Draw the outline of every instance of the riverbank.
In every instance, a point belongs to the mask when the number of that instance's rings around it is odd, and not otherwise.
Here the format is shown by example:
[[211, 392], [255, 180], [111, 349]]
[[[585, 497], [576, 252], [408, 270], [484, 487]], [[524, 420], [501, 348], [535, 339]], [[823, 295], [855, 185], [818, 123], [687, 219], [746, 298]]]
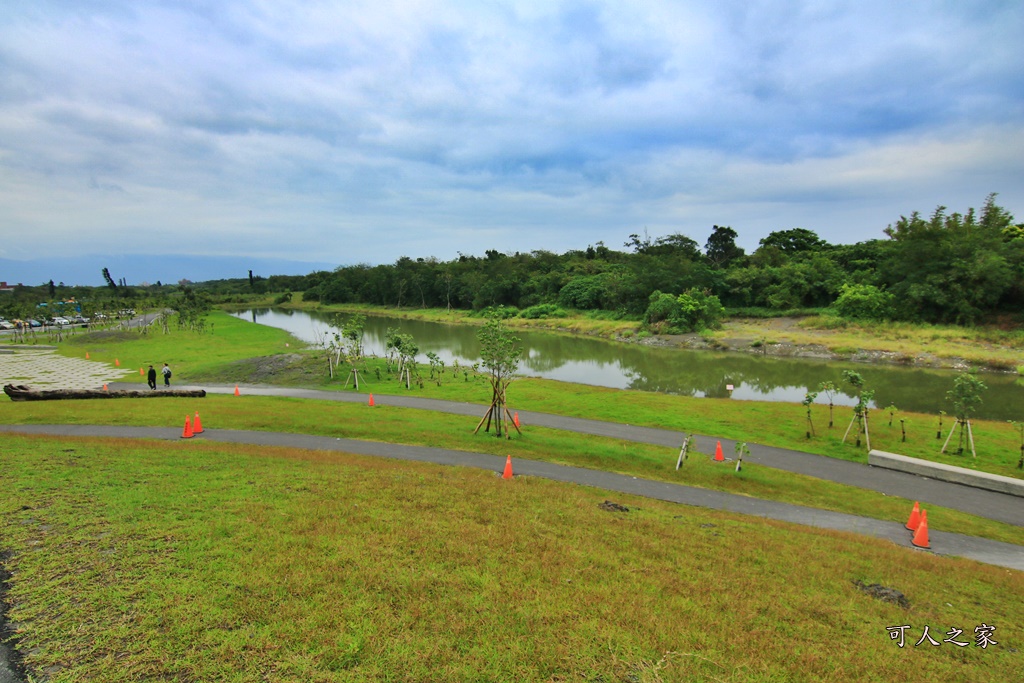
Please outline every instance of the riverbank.
[[[530, 319], [515, 317], [506, 321], [511, 328], [604, 338], [610, 340], [692, 350], [728, 351], [769, 356], [814, 359], [959, 370], [974, 368], [987, 372], [1019, 374], [1024, 370], [1024, 329], [1011, 323], [974, 328], [893, 322], [853, 322], [822, 315], [799, 317], [735, 318], [724, 321], [722, 329], [682, 335], [653, 335], [642, 329], [641, 321], [620, 319], [608, 312], [577, 313], [563, 318]], [[222, 307], [228, 310], [264, 306], [343, 314], [360, 313], [451, 324], [482, 325], [483, 317], [468, 311], [435, 309], [414, 309], [359, 305], [321, 305], [310, 302], [273, 303], [269, 301]]]

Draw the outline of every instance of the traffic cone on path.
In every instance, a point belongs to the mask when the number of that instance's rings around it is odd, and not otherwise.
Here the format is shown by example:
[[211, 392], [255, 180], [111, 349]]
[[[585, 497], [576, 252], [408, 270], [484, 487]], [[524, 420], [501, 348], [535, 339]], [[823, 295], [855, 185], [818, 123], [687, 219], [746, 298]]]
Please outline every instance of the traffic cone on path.
[[106, 392], [108, 391], [108, 387], [106, 383], [104, 383], [103, 386], [103, 391]]
[[203, 428], [201, 424], [200, 416], [197, 410], [194, 417], [193, 434], [198, 434], [204, 432]]
[[234, 396], [240, 396], [239, 388], [237, 384], [236, 385], [234, 391]]
[[190, 420], [190, 416], [186, 415], [184, 427], [183, 432], [180, 438], [192, 438], [194, 435], [191, 425]]
[[723, 461], [725, 460], [722, 448], [720, 441], [717, 441], [715, 454], [714, 459], [716, 461]]
[[928, 549], [930, 546], [928, 536], [927, 515], [926, 510], [922, 510], [921, 515], [920, 522], [915, 533], [914, 534], [911, 543], [916, 547]]
[[920, 523], [920, 509], [919, 502], [915, 501], [909, 519], [904, 527], [911, 531], [916, 531]]
[[511, 457], [512, 456], [508, 455], [504, 470], [502, 477], [504, 479], [513, 479], [513, 471], [512, 466]]
[[520, 424], [519, 418], [517, 410], [514, 414], [514, 418], [513, 419], [514, 424], [518, 429], [521, 425]]
[[372, 392], [369, 395], [368, 405], [374, 408], [375, 404]]

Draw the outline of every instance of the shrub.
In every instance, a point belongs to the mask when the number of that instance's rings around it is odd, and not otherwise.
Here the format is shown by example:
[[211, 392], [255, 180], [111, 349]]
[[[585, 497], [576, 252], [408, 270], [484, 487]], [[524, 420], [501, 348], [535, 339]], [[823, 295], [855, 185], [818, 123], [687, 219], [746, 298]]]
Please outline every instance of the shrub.
[[475, 314], [475, 317], [496, 318], [504, 320], [516, 317], [519, 312], [517, 308], [513, 306], [508, 306], [500, 305], [487, 307]]
[[882, 320], [889, 319], [892, 315], [894, 299], [893, 295], [872, 285], [858, 284], [844, 284], [841, 288], [841, 293], [834, 303], [833, 308], [840, 317], [851, 319]]
[[690, 289], [677, 297], [657, 291], [652, 294], [644, 318], [644, 323], [653, 328], [660, 328], [669, 333], [684, 333], [720, 327], [722, 319], [725, 315], [725, 310], [718, 297], [701, 290]]
[[527, 319], [558, 318], [564, 318], [569, 315], [564, 309], [554, 304], [538, 304], [527, 308], [519, 312], [519, 317]]

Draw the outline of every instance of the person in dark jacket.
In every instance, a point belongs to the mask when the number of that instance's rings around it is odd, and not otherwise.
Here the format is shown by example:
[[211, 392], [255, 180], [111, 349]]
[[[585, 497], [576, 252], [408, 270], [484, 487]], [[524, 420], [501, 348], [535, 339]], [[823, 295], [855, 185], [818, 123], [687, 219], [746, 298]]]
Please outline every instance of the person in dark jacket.
[[149, 387], [153, 390], [155, 390], [157, 386], [156, 379], [157, 381], [157, 374], [152, 364], [149, 367], [147, 378]]

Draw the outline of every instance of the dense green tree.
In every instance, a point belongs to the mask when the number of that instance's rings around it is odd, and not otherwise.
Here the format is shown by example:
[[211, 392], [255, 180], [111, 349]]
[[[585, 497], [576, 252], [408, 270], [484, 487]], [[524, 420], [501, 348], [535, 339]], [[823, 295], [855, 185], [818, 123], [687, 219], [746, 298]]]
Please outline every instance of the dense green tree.
[[915, 212], [885, 229], [885, 233], [893, 243], [893, 248], [880, 271], [880, 279], [887, 283], [895, 298], [897, 315], [902, 318], [932, 322], [976, 323], [988, 311], [993, 310], [1007, 292], [1014, 287], [1014, 272], [1006, 257], [1003, 231], [1012, 225], [1012, 216], [994, 203], [995, 195], [989, 195], [979, 218], [972, 208], [965, 214], [947, 214], [945, 207], [939, 206], [927, 220]]
[[730, 227], [715, 225], [705, 245], [705, 252], [708, 259], [717, 267], [724, 267], [744, 255], [744, 250], [734, 243], [739, 234]]
[[776, 248], [784, 254], [790, 255], [810, 251], [819, 251], [827, 246], [827, 242], [819, 237], [815, 232], [801, 228], [794, 228], [789, 230], [775, 231], [759, 241], [761, 248]]

